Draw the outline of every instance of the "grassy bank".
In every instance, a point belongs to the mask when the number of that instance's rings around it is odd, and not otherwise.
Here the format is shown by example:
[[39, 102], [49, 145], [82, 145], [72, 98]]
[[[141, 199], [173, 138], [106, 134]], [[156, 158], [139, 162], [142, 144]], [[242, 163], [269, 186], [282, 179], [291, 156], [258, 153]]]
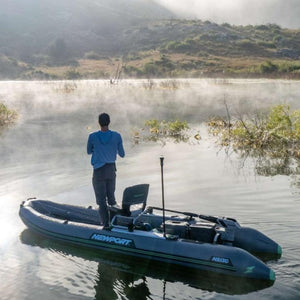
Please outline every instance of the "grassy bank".
[[144, 53], [143, 57], [125, 61], [120, 58], [101, 59], [99, 60], [79, 59], [77, 67], [63, 66], [38, 66], [25, 71], [20, 74], [20, 79], [111, 79], [116, 77], [116, 73], [122, 78], [188, 78], [211, 77], [240, 78], [271, 78], [294, 79], [300, 79], [300, 60], [289, 60], [279, 59], [267, 60], [264, 58], [233, 58], [212, 56], [208, 58], [202, 58], [180, 54], [161, 55], [158, 53]]

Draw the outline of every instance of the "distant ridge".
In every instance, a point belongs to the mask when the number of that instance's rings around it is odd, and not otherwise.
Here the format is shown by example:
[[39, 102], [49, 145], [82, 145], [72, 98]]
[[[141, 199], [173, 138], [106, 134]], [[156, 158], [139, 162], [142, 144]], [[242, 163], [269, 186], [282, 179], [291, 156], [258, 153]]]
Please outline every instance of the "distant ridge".
[[2, 0], [0, 14], [0, 53], [5, 55], [23, 59], [33, 54], [42, 53], [46, 54], [53, 42], [57, 39], [63, 39], [72, 51], [72, 55], [81, 55], [86, 51], [99, 49], [99, 51], [110, 51], [114, 48], [109, 46], [118, 36], [123, 30], [131, 26], [137, 25], [148, 19], [157, 19], [170, 18], [174, 16], [171, 12], [151, 0], [61, 0], [57, 1], [49, 0]]

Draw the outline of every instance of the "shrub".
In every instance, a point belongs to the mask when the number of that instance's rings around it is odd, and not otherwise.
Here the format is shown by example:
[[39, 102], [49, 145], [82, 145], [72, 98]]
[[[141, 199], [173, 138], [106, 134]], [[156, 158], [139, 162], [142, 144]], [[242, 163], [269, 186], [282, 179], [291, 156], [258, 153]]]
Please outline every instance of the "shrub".
[[229, 124], [224, 118], [213, 119], [208, 122], [209, 132], [214, 135], [220, 138], [219, 142], [221, 146], [231, 147], [235, 150], [239, 150], [246, 154], [255, 156], [266, 155], [275, 158], [285, 158], [289, 156], [298, 159], [300, 158], [300, 110], [290, 111], [290, 107], [287, 105], [276, 105], [270, 109], [269, 114], [264, 114], [258, 113], [250, 118], [244, 119], [241, 117]]
[[279, 70], [280, 72], [284, 72], [288, 73], [293, 72], [299, 70], [300, 70], [300, 64], [294, 63], [285, 62], [285, 63], [280, 64], [279, 66]]
[[271, 49], [275, 49], [276, 47], [277, 46], [273, 43], [275, 42], [265, 41], [259, 41], [257, 44], [260, 46]]
[[100, 60], [101, 58], [101, 56], [93, 51], [89, 51], [91, 52], [88, 52], [84, 54], [84, 58], [92, 60]]
[[260, 69], [261, 73], [272, 73], [278, 71], [278, 66], [270, 61], [268, 61], [264, 62], [264, 63], [260, 65]]
[[256, 43], [246, 39], [244, 39], [236, 41], [236, 45], [241, 48], [244, 49], [249, 50], [253, 50], [257, 49], [258, 45]]
[[169, 138], [176, 142], [184, 141], [188, 141], [187, 129], [188, 131], [189, 127], [186, 121], [181, 121], [177, 120], [173, 121], [168, 121], [168, 122], [163, 120], [161, 121], [156, 119], [146, 120], [145, 124], [147, 131], [143, 130], [141, 131], [145, 132], [144, 140], [157, 141], [164, 141], [164, 140]]
[[4, 127], [14, 123], [16, 120], [18, 115], [16, 111], [10, 110], [2, 103], [0, 103], [0, 129]]
[[149, 128], [150, 133], [166, 135], [164, 136], [172, 136], [181, 134], [183, 131], [189, 128], [186, 121], [180, 121], [178, 120], [166, 122], [167, 121], [160, 121], [156, 119], [150, 119], [152, 120], [148, 120], [145, 122], [145, 126]]
[[136, 67], [132, 66], [125, 66], [127, 65], [123, 66], [123, 72], [128, 75], [133, 76], [141, 76], [143, 73], [143, 71]]
[[148, 75], [152, 75], [155, 76], [160, 75], [160, 72], [158, 66], [153, 62], [149, 62], [144, 65], [143, 72]]
[[178, 46], [182, 43], [178, 41], [171, 41], [166, 45], [166, 49], [170, 51], [174, 51], [177, 50]]
[[81, 78], [81, 74], [75, 69], [72, 69], [68, 70], [65, 74], [65, 78], [69, 80], [77, 79]]

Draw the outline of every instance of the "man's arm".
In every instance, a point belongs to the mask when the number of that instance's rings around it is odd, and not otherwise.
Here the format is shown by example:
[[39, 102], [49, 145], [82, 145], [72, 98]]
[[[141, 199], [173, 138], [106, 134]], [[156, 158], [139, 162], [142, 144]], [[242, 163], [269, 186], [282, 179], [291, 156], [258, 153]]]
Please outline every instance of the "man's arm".
[[93, 147], [91, 135], [90, 134], [88, 139], [87, 146], [87, 154], [92, 154], [93, 152]]
[[120, 134], [119, 136], [118, 149], [118, 153], [120, 157], [124, 157], [125, 156], [125, 152], [123, 146], [122, 138]]

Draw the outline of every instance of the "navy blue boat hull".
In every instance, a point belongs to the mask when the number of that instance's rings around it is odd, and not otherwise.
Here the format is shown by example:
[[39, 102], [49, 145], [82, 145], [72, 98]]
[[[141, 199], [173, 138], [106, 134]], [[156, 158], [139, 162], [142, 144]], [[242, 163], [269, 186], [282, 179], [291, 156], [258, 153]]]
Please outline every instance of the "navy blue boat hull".
[[[110, 230], [104, 230], [101, 225], [76, 222], [61, 218], [57, 218], [42, 213], [38, 211], [28, 201], [20, 206], [19, 215], [27, 227], [32, 230], [47, 237], [74, 244], [78, 244], [87, 247], [102, 250], [120, 253], [131, 256], [144, 258], [157, 261], [162, 261], [180, 266], [234, 276], [242, 278], [249, 278], [272, 281], [275, 281], [275, 274], [266, 264], [248, 252], [240, 248], [228, 245], [222, 245], [179, 238], [166, 238], [163, 233], [157, 230], [136, 230], [130, 231], [126, 228], [119, 226], [114, 227]], [[78, 208], [89, 214], [96, 216], [93, 210], [86, 208]]]

